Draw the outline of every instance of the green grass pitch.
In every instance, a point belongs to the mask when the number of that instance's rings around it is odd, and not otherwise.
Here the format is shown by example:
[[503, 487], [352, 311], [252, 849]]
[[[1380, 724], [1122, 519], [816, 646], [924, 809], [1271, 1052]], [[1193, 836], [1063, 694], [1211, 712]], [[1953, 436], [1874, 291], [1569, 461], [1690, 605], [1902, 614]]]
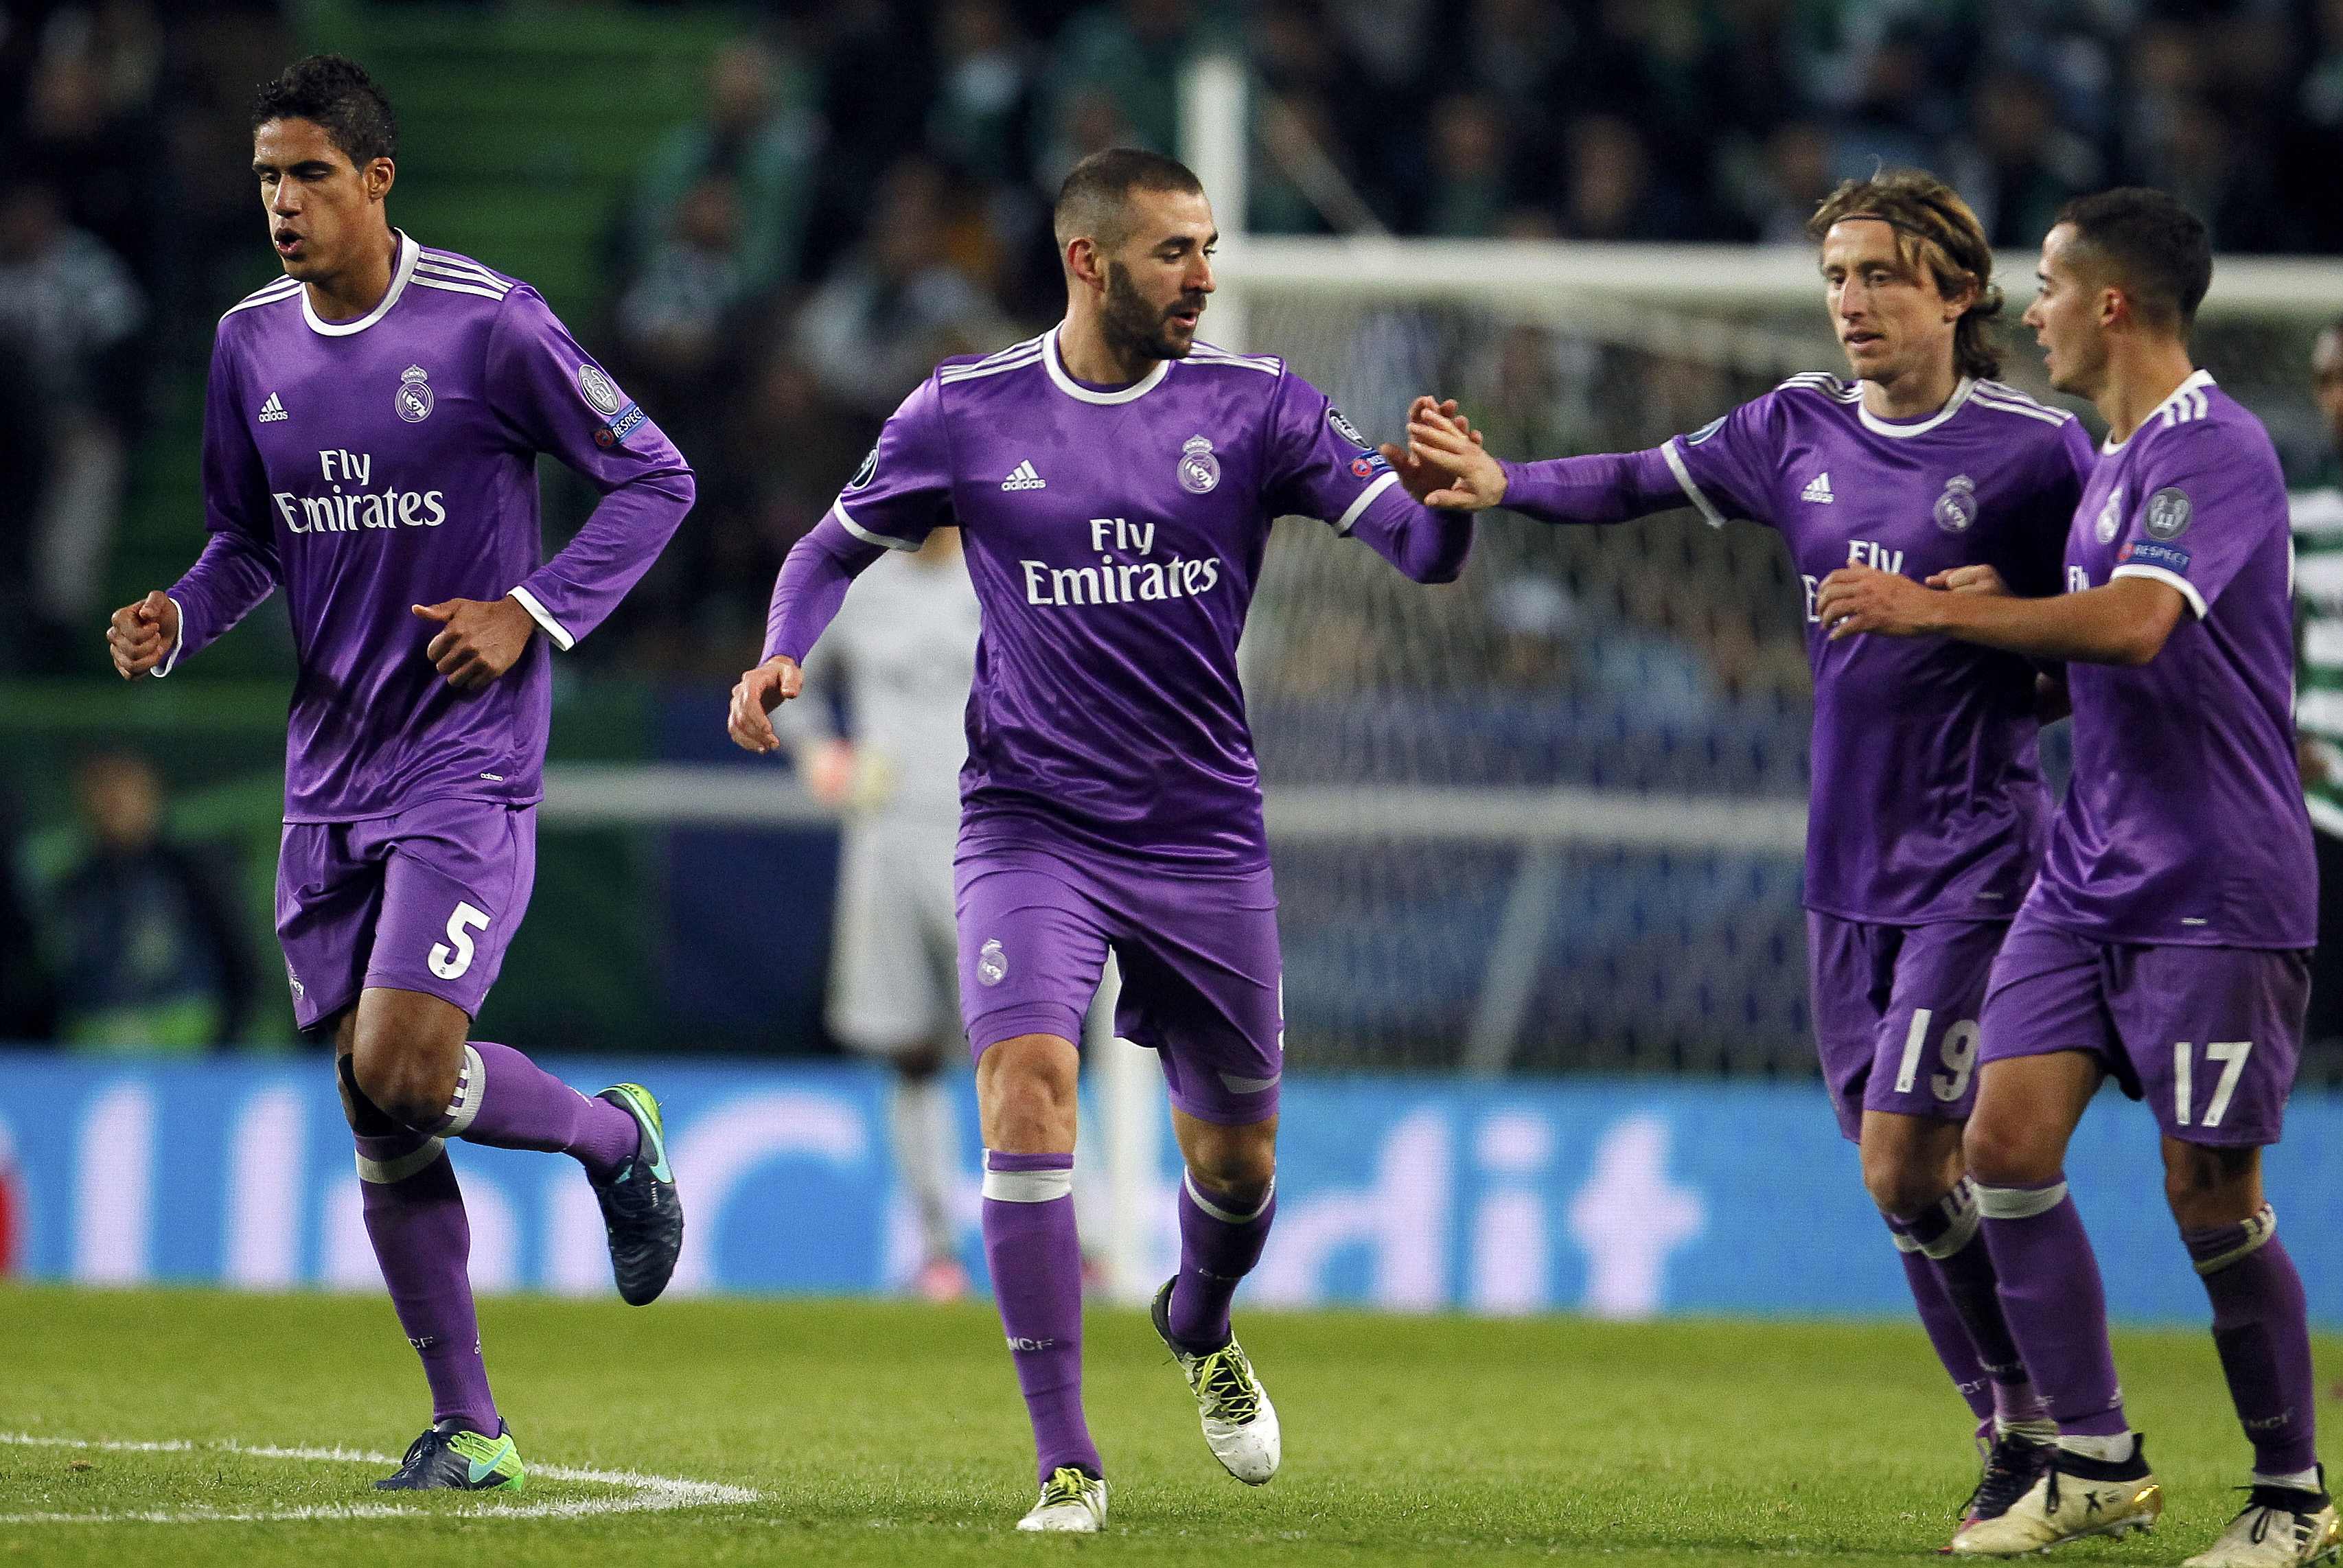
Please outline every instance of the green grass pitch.
[[[1188, 1394], [1138, 1310], [1094, 1310], [1088, 1320], [1088, 1402], [1115, 1488], [1107, 1537], [1021, 1538], [1008, 1528], [1031, 1499], [1031, 1447], [990, 1309], [828, 1302], [673, 1302], [634, 1312], [612, 1303], [492, 1299], [482, 1312], [490, 1370], [534, 1477], [524, 1504], [564, 1506], [564, 1515], [510, 1518], [501, 1499], [394, 1501], [394, 1516], [233, 1522], [190, 1516], [376, 1508], [375, 1465], [251, 1454], [252, 1446], [399, 1452], [428, 1413], [419, 1372], [381, 1298], [0, 1289], [0, 1432], [55, 1439], [193, 1442], [166, 1451], [0, 1442], [0, 1568], [24, 1564], [571, 1565], [883, 1564], [1091, 1560], [1128, 1563], [1740, 1563], [1912, 1561], [1942, 1544], [1974, 1473], [1965, 1417], [1916, 1328], [1900, 1324], [1516, 1322], [1241, 1312], [1239, 1325], [1284, 1420], [1285, 1468], [1268, 1488], [1248, 1489], [1222, 1473], [1202, 1445]], [[2168, 1497], [2165, 1526], [2153, 1537], [2065, 1548], [2076, 1562], [2175, 1563], [2209, 1540], [2235, 1508], [2246, 1458], [2205, 1333], [2122, 1334], [2118, 1361]], [[574, 1513], [640, 1495], [609, 1483], [541, 1478], [548, 1467], [634, 1472], [754, 1490], [758, 1498], [656, 1512]], [[2331, 1375], [2343, 1346], [2330, 1337], [2318, 1349]]]

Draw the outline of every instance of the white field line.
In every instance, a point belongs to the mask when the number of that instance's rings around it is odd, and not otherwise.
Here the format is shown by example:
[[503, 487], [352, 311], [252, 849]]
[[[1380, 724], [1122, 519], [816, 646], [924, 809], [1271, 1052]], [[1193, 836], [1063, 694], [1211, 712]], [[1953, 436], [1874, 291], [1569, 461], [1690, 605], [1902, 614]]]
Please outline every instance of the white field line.
[[[394, 1503], [333, 1504], [246, 1512], [197, 1508], [185, 1509], [0, 1514], [0, 1524], [143, 1523], [167, 1523], [350, 1521], [392, 1518], [541, 1519], [571, 1518], [752, 1503], [760, 1499], [755, 1490], [641, 1473], [556, 1465], [533, 1465], [528, 1472], [534, 1478], [627, 1488], [627, 1495], [577, 1500], [502, 1503], [485, 1500], [478, 1506], [425, 1513]], [[259, 1445], [232, 1442], [86, 1440], [0, 1432], [0, 1444], [126, 1452], [215, 1452], [298, 1462], [397, 1465], [396, 1456], [355, 1449]]]

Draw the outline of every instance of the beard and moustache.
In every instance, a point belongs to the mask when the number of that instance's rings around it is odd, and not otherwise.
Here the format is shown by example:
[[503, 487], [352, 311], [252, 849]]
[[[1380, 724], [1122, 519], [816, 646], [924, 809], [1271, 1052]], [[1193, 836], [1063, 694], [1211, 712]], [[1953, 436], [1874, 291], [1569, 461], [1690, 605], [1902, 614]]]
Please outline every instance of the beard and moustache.
[[1111, 260], [1106, 265], [1106, 286], [1101, 317], [1102, 337], [1120, 358], [1160, 360], [1186, 357], [1194, 339], [1174, 339], [1169, 328], [1170, 317], [1178, 310], [1201, 309], [1204, 302], [1202, 293], [1184, 295], [1170, 307], [1153, 307], [1139, 293], [1127, 268]]

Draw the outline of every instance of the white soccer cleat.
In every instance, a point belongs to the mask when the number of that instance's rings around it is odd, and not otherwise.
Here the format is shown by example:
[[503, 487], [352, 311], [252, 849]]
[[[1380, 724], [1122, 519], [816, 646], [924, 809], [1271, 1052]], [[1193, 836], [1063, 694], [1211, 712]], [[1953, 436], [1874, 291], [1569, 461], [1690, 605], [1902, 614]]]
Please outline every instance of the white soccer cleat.
[[2054, 1452], [2050, 1467], [2021, 1497], [1997, 1516], [1975, 1520], [1956, 1533], [1948, 1550], [1954, 1554], [2006, 1557], [2041, 1552], [2066, 1541], [2097, 1534], [2116, 1538], [2154, 1527], [2163, 1510], [2162, 1490], [2146, 1463], [2143, 1443], [2135, 1436], [2133, 1456], [2123, 1462], [2101, 1462], [2064, 1451]]
[[1167, 1282], [1155, 1296], [1151, 1313], [1156, 1330], [1178, 1363], [1200, 1407], [1202, 1429], [1209, 1448], [1229, 1473], [1250, 1485], [1262, 1485], [1274, 1477], [1282, 1458], [1282, 1434], [1275, 1410], [1241, 1347], [1232, 1337], [1224, 1347], [1198, 1355], [1184, 1349], [1172, 1337], [1169, 1325], [1169, 1302], [1174, 1282]]
[[2325, 1493], [2258, 1485], [2251, 1489], [2247, 1504], [2208, 1549], [2187, 1560], [2186, 1568], [2305, 1568], [2343, 1556], [2343, 1527], [2332, 1498]]
[[1020, 1532], [1100, 1533], [1103, 1529], [1108, 1505], [1108, 1484], [1103, 1478], [1094, 1477], [1076, 1466], [1060, 1466], [1042, 1485], [1037, 1503], [1016, 1523]]

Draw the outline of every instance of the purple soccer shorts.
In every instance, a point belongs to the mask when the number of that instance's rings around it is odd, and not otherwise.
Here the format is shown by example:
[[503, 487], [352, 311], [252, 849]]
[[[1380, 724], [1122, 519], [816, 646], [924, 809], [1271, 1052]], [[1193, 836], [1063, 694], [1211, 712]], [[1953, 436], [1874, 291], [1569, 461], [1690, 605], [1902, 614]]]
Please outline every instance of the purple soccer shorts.
[[309, 1030], [353, 1004], [363, 988], [399, 989], [436, 995], [476, 1017], [526, 910], [534, 878], [536, 809], [461, 799], [429, 800], [390, 816], [349, 822], [286, 825], [282, 840], [276, 900], [277, 921], [299, 1029]]
[[1016, 1036], [1040, 1032], [1081, 1042], [1082, 1022], [1111, 946], [1120, 962], [1122, 984], [1115, 1021], [1117, 1035], [1157, 1051], [1173, 1104], [1197, 1120], [1225, 1125], [1252, 1125], [1276, 1114], [1282, 1055], [1282, 974], [1272, 880], [1268, 869], [1232, 876], [1182, 875], [1082, 859], [1050, 847], [963, 845], [955, 865], [961, 1006], [973, 1055]]
[[2258, 1146], [2278, 1143], [2299, 1057], [2309, 988], [2309, 955], [2303, 950], [2101, 942], [2044, 922], [2022, 911], [1996, 963], [1985, 1012], [1985, 1061], [2072, 1050], [2094, 1054], [2132, 1099], [2146, 1099], [2166, 1137], [2205, 1145]]
[[1981, 1013], [1989, 973], [2009, 922], [1946, 922], [1898, 925], [1857, 921], [1808, 910], [1811, 1002], [1821, 1066], [1843, 1135], [1858, 1141], [1865, 1110], [1952, 1121], [1966, 1120], [1974, 1105]]

